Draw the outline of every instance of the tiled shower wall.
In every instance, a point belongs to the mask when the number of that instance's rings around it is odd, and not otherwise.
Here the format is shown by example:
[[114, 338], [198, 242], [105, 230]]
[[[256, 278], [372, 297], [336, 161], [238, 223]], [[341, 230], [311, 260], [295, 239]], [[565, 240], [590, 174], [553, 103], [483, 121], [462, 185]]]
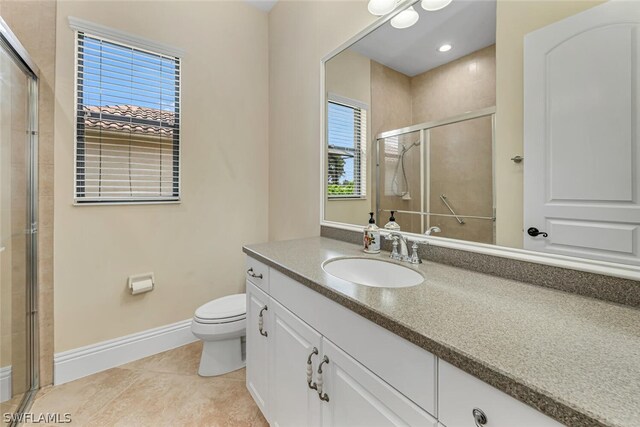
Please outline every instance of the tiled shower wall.
[[[413, 77], [407, 76], [371, 60], [371, 98], [373, 121], [373, 134], [416, 124], [444, 119], [496, 105], [495, 44]], [[487, 117], [462, 123], [435, 128], [431, 132], [431, 160], [430, 182], [432, 189], [427, 210], [439, 214], [450, 214], [440, 199], [440, 194], [445, 194], [449, 202], [460, 215], [493, 217], [492, 142], [492, 128], [491, 119]], [[490, 220], [466, 218], [464, 226], [451, 217], [434, 216], [422, 227], [419, 215], [396, 214], [396, 220], [404, 230], [422, 234], [428, 226], [437, 225], [443, 230], [440, 236], [493, 244], [494, 238], [494, 222]], [[420, 147], [415, 147], [407, 152], [405, 163], [411, 199], [405, 200], [386, 191], [381, 191], [381, 208], [420, 212]], [[419, 140], [419, 132], [404, 135], [399, 141], [407, 146]], [[380, 162], [381, 177], [394, 175], [395, 163], [388, 165], [394, 169], [387, 171], [385, 162]], [[388, 220], [384, 215], [378, 223], [383, 224]]]
[[52, 383], [53, 375], [53, 205], [53, 173], [54, 169], [53, 146], [53, 128], [55, 60], [56, 22], [56, 0], [23, 1], [19, 0], [0, 0], [0, 14], [16, 35], [40, 69], [39, 92], [39, 232], [38, 242], [39, 248], [38, 273], [39, 293], [39, 321], [40, 385], [44, 386]]

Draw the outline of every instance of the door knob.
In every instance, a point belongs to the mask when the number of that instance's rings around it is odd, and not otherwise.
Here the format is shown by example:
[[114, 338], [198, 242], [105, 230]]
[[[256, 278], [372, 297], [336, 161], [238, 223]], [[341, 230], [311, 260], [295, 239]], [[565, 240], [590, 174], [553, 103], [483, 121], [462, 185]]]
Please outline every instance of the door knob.
[[545, 231], [540, 231], [536, 228], [534, 227], [530, 227], [527, 231], [528, 235], [535, 237], [539, 235], [541, 235], [546, 238], [547, 236], [548, 238], [548, 233], [544, 232]]

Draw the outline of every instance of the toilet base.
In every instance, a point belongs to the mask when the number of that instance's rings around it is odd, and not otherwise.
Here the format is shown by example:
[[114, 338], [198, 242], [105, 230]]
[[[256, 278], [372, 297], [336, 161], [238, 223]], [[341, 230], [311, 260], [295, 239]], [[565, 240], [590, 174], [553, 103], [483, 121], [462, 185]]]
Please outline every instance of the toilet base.
[[204, 341], [200, 364], [198, 374], [204, 377], [222, 375], [245, 367], [246, 361], [243, 346], [243, 337], [238, 337], [229, 339], [216, 341]]

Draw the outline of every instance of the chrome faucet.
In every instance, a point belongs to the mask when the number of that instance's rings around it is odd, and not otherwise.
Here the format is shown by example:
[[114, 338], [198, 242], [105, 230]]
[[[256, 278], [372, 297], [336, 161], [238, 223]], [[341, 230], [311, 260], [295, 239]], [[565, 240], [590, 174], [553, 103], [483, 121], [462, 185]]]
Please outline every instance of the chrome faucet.
[[[401, 234], [397, 232], [390, 232], [385, 238], [388, 240], [392, 240], [392, 251], [390, 257], [395, 260], [401, 261], [408, 262], [412, 264], [418, 264], [422, 263], [422, 262], [418, 255], [418, 242], [414, 241], [412, 245], [412, 252], [409, 256], [408, 249], [408, 241], [406, 237]], [[398, 251], [398, 245], [400, 245], [400, 251]]]
[[432, 226], [424, 233], [425, 235], [430, 236], [434, 233], [440, 233], [441, 231], [441, 229], [440, 228], [436, 226]]
[[[409, 255], [408, 257], [407, 239], [401, 234], [397, 232], [391, 232], [384, 238], [388, 240], [392, 240], [392, 247], [391, 258], [395, 260], [408, 261]], [[400, 243], [400, 252], [398, 252], [398, 246]]]

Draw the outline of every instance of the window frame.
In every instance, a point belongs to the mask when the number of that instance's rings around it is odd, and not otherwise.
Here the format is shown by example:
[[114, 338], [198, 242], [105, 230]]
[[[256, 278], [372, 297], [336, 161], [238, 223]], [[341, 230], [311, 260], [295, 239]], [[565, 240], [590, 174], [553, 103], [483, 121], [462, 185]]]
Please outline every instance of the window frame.
[[[369, 127], [367, 121], [368, 119], [369, 107], [367, 103], [332, 93], [328, 93], [325, 104], [326, 118], [326, 130], [325, 157], [324, 162], [326, 163], [325, 172], [325, 185], [326, 197], [328, 201], [344, 201], [367, 200], [368, 174], [367, 164], [368, 162], [368, 153]], [[357, 186], [359, 190], [358, 194], [343, 195], [345, 196], [328, 194], [329, 162], [329, 157], [331, 148], [329, 144], [329, 103], [341, 105], [350, 108], [359, 110], [365, 114], [365, 128], [363, 133], [361, 123], [360, 126], [360, 132], [361, 138], [356, 149], [354, 140], [354, 148], [343, 148], [347, 151], [354, 151], [354, 184], [357, 182]], [[358, 171], [359, 179], [356, 181], [356, 170]], [[359, 152], [359, 156], [355, 155]], [[364, 157], [364, 162], [361, 161]]]
[[[182, 143], [181, 139], [182, 99], [183, 51], [175, 48], [148, 40], [123, 32], [75, 18], [69, 16], [69, 23], [74, 32], [74, 110], [74, 121], [73, 198], [73, 206], [86, 206], [135, 205], [166, 204], [180, 204], [182, 200]], [[79, 194], [80, 181], [78, 170], [79, 150], [78, 131], [81, 125], [79, 121], [79, 88], [81, 84], [79, 80], [79, 43], [81, 34], [85, 36], [133, 49], [153, 55], [165, 57], [172, 57], [176, 62], [178, 68], [176, 88], [177, 92], [175, 98], [177, 106], [174, 112], [177, 120], [173, 137], [173, 170], [177, 169], [177, 175], [173, 176], [174, 181], [172, 185], [173, 191], [171, 196], [163, 196], [144, 198], [133, 196], [129, 198], [116, 198], [100, 200], [93, 198], [87, 200]]]

